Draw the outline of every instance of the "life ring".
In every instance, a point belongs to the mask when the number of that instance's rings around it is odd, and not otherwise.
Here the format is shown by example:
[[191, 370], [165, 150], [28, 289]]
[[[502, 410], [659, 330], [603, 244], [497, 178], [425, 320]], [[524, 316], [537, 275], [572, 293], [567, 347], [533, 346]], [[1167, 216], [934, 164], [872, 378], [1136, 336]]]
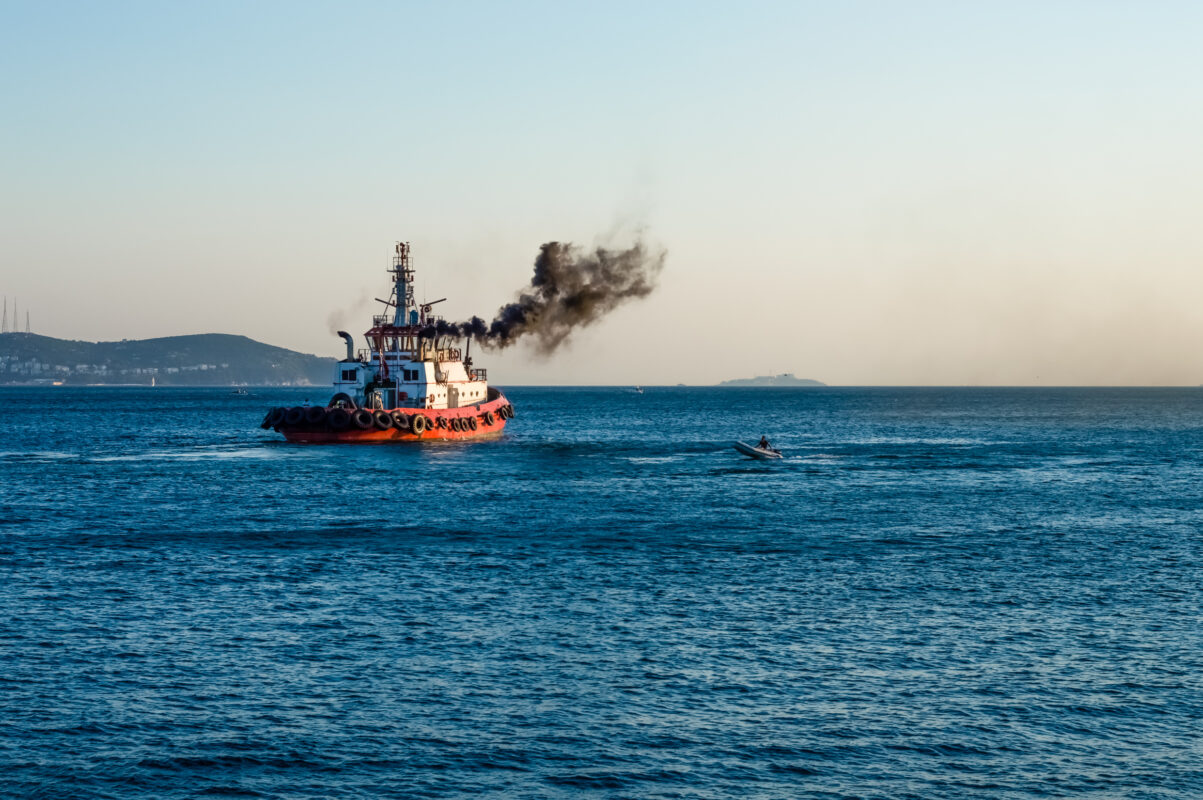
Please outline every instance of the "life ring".
[[341, 392], [334, 395], [329, 402], [327, 408], [343, 407], [349, 411], [353, 411], [357, 409], [357, 405], [349, 394]]
[[310, 406], [305, 409], [304, 418], [306, 424], [316, 426], [321, 424], [325, 421], [326, 415], [326, 409], [318, 406]]
[[469, 428], [473, 431], [477, 430], [478, 426], [477, 418], [474, 416], [465, 418], [464, 422], [466, 422]]
[[487, 426], [493, 426], [496, 421], [494, 414], [490, 411], [486, 411], [483, 416], [484, 422]]
[[382, 410], [376, 410], [373, 415], [373, 420], [376, 427], [381, 430], [387, 430], [391, 428], [394, 423], [390, 414]]
[[397, 409], [390, 413], [393, 424], [393, 426], [400, 430], [408, 430], [410, 427], [409, 417]]
[[344, 430], [350, 425], [351, 419], [350, 412], [342, 408], [332, 408], [327, 415], [327, 424], [334, 430]]
[[424, 416], [415, 414], [410, 421], [410, 428], [415, 435], [420, 436], [426, 431], [426, 419]]
[[374, 425], [374, 416], [372, 412], [366, 409], [357, 409], [351, 416], [351, 420], [354, 425], [362, 430], [366, 430]]
[[304, 409], [300, 407], [293, 407], [288, 409], [283, 420], [285, 425], [294, 426], [303, 422], [305, 415]]

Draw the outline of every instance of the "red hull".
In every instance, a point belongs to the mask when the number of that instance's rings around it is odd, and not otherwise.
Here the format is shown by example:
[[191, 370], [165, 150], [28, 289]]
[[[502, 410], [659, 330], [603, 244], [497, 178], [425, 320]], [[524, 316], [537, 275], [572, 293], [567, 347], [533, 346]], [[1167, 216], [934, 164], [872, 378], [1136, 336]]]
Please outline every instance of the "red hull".
[[[352, 426], [344, 430], [332, 430], [328, 428], [316, 428], [302, 424], [291, 426], [283, 423], [276, 428], [289, 442], [322, 444], [339, 443], [386, 443], [443, 440], [466, 440], [499, 435], [504, 428], [507, 420], [500, 410], [508, 405], [506, 398], [499, 392], [487, 402], [467, 407], [451, 409], [418, 409], [406, 408], [396, 409], [407, 415], [420, 415], [427, 418], [428, 428], [420, 435], [410, 430], [391, 428], [384, 430], [374, 427], [365, 430]], [[452, 429], [449, 422], [456, 418], [466, 420], [475, 417], [477, 428], [457, 431]], [[494, 421], [490, 426], [485, 420], [486, 413], [491, 413]]]

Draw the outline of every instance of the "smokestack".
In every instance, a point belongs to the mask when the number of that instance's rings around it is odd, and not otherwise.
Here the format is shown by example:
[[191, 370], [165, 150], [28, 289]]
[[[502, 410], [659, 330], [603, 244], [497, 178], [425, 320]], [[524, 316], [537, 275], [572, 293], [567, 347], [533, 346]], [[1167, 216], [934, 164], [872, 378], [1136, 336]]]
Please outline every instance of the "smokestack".
[[351, 335], [344, 331], [338, 331], [337, 335], [343, 338], [346, 342], [347, 352], [346, 361], [354, 361], [354, 341]]

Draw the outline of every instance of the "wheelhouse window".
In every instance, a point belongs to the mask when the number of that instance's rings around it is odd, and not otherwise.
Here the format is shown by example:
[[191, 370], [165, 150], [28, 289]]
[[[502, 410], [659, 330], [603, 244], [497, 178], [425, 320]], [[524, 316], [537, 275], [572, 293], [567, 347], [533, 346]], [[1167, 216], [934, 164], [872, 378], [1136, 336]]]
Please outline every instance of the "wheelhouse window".
[[345, 369], [341, 371], [342, 376], [341, 380], [345, 382], [353, 382], [357, 380], [357, 371], [354, 369]]

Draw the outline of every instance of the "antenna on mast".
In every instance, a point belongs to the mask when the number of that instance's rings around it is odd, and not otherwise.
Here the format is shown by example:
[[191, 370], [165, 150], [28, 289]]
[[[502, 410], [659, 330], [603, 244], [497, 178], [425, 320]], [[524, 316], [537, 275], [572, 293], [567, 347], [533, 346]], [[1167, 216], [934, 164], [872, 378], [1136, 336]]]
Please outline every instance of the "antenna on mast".
[[26, 316], [26, 334], [30, 333], [29, 312], [27, 309]]
[[394, 285], [391, 299], [394, 309], [394, 316], [393, 325], [397, 327], [411, 325], [410, 310], [416, 307], [414, 299], [413, 282], [414, 272], [410, 259], [410, 243], [397, 241], [391, 271], [394, 277]]

